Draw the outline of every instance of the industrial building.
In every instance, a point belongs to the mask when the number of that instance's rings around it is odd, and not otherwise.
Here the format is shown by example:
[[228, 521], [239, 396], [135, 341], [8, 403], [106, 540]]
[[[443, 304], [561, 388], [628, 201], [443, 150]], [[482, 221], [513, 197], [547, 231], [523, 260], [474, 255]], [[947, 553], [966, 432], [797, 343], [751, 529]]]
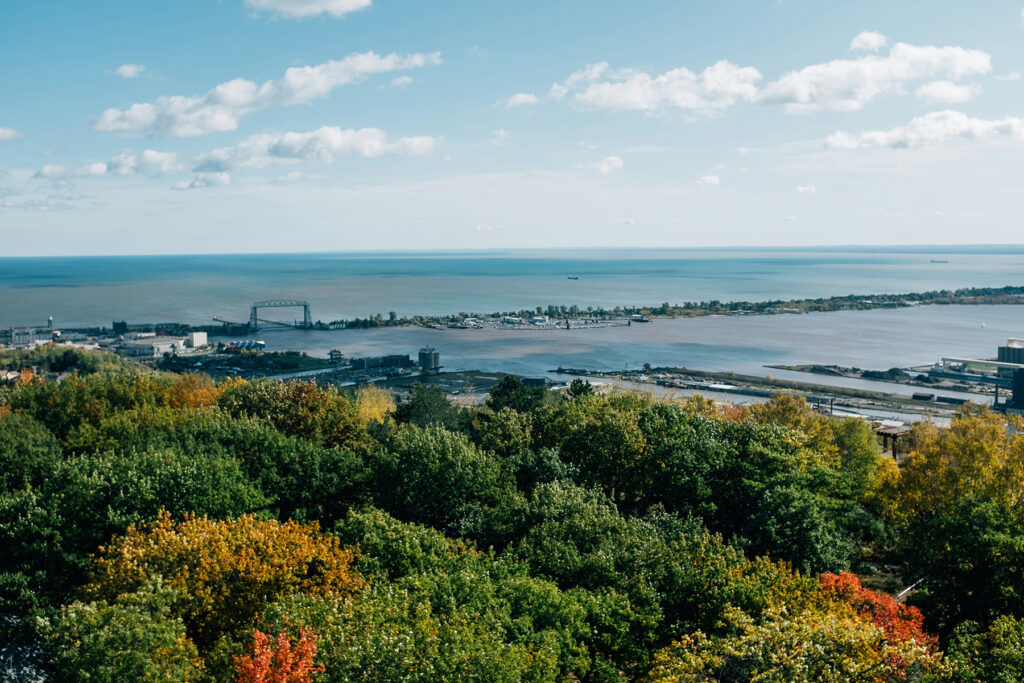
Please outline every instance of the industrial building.
[[0, 331], [0, 344], [16, 347], [34, 345], [39, 337], [35, 328], [7, 328]]
[[353, 359], [349, 362], [352, 369], [367, 369], [380, 367], [391, 368], [395, 368], [412, 367], [414, 364], [411, 358], [407, 355], [396, 354], [379, 357], [373, 357]]
[[1012, 398], [1009, 405], [1017, 411], [1024, 411], [1024, 370], [1018, 370], [1013, 374], [1012, 394]]
[[439, 353], [437, 349], [433, 347], [423, 347], [418, 351], [419, 366], [423, 371], [428, 372], [436, 371], [440, 368]]
[[997, 361], [1004, 363], [1024, 364], [1024, 339], [1014, 338], [1009, 338], [1006, 345], [998, 347]]
[[206, 332], [190, 332], [185, 339], [185, 345], [189, 348], [199, 348], [207, 345], [208, 341], [207, 334]]
[[186, 348], [186, 339], [176, 337], [162, 337], [150, 336], [137, 339], [126, 339], [119, 344], [118, 352], [122, 355], [136, 357], [160, 357], [167, 353], [175, 355]]

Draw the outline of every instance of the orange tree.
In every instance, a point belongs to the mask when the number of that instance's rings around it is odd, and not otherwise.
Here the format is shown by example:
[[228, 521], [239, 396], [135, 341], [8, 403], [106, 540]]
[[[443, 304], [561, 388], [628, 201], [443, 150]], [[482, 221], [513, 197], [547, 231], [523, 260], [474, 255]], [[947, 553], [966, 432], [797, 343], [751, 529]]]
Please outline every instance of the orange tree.
[[883, 630], [888, 638], [902, 641], [911, 640], [918, 644], [933, 647], [937, 646], [937, 639], [923, 631], [923, 615], [916, 607], [905, 605], [897, 602], [892, 596], [863, 587], [859, 578], [854, 574], [847, 572], [838, 574], [824, 573], [819, 578], [823, 590], [835, 598], [850, 605], [859, 615], [867, 617], [871, 622]]
[[181, 522], [174, 522], [168, 514], [162, 512], [157, 521], [147, 527], [135, 527], [103, 549], [94, 564], [93, 581], [86, 587], [86, 594], [105, 599], [135, 590], [153, 576], [162, 576], [166, 584], [178, 593], [173, 613], [184, 621], [189, 635], [203, 651], [213, 645], [222, 635], [234, 634], [249, 624], [264, 604], [297, 591], [313, 594], [351, 595], [364, 588], [363, 578], [351, 569], [355, 551], [341, 546], [336, 538], [319, 534], [317, 524], [303, 525], [293, 522], [264, 521], [247, 515], [233, 521], [218, 521], [188, 516]]
[[286, 631], [282, 630], [277, 637], [254, 630], [253, 635], [254, 640], [250, 654], [234, 657], [237, 683], [312, 683], [312, 675], [324, 672], [323, 666], [314, 664], [317, 648], [315, 634], [301, 628], [294, 646]]

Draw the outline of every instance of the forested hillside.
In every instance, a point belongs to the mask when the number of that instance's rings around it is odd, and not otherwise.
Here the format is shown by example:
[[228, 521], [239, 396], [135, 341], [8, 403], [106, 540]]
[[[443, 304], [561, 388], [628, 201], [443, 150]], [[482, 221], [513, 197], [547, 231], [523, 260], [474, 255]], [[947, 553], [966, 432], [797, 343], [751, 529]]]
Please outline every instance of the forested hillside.
[[[144, 372], [103, 356], [54, 359], [60, 382], [43, 372], [0, 390], [0, 601], [8, 665], [57, 681], [897, 681], [1017, 681], [1024, 670], [1024, 440], [1021, 421], [980, 410], [963, 411], [949, 429], [920, 425], [910, 435], [911, 456], [899, 467], [881, 453], [871, 428], [857, 419], [824, 418], [786, 395], [752, 409], [723, 411], [706, 400], [659, 401], [638, 394], [599, 395], [579, 381], [564, 395], [505, 378], [479, 410], [453, 407], [439, 390], [421, 387], [400, 406], [375, 387], [348, 395], [307, 382], [240, 381]], [[5, 367], [40, 365], [40, 359], [6, 357]]]

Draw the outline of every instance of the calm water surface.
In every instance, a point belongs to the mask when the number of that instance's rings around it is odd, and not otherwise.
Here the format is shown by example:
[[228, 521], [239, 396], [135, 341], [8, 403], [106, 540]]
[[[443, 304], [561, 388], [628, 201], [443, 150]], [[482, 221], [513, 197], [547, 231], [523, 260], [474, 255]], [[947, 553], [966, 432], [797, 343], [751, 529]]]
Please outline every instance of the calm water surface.
[[[551, 304], [589, 306], [643, 305], [717, 299], [724, 301], [827, 297], [847, 294], [896, 293], [973, 286], [999, 286], [1024, 283], [1024, 248], [989, 248], [951, 250], [724, 250], [550, 251], [468, 253], [243, 255], [57, 258], [0, 258], [0, 326], [42, 324], [52, 314], [58, 326], [110, 325], [110, 321], [210, 323], [213, 316], [245, 322], [252, 301], [276, 298], [299, 298], [310, 302], [314, 320], [329, 321], [396, 311], [399, 315], [505, 311]], [[288, 319], [296, 313], [282, 309], [278, 319]]]
[[[891, 249], [552, 251], [402, 254], [335, 254], [56, 258], [0, 258], [0, 326], [42, 324], [52, 314], [58, 327], [110, 325], [110, 321], [210, 323], [212, 316], [244, 322], [252, 301], [292, 297], [310, 301], [314, 319], [327, 321], [394, 311], [401, 315], [499, 311], [550, 305], [606, 306], [709, 300], [764, 300], [1024, 284], [1024, 247], [973, 248]], [[321, 356], [334, 347], [352, 356], [416, 352], [421, 345], [436, 345], [447, 368], [496, 370], [536, 375], [560, 366], [607, 370], [641, 367], [643, 363], [805, 379], [810, 376], [764, 368], [774, 364], [830, 363], [876, 369], [931, 363], [941, 356], [991, 357], [1008, 336], [1024, 337], [1024, 306], [929, 306], [920, 308], [796, 315], [678, 319], [628, 327], [565, 331], [435, 330], [415, 328], [333, 331], [267, 330], [259, 333], [271, 349], [302, 349]], [[896, 385], [814, 376], [817, 382], [902, 392]], [[301, 311], [266, 311], [283, 320]]]

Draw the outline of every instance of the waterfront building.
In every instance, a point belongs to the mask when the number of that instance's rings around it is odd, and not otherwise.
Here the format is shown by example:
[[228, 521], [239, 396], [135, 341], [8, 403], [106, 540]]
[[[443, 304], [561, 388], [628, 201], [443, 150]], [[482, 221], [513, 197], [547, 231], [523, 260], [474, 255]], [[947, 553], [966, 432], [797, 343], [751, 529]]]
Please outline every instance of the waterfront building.
[[419, 350], [418, 356], [419, 362], [419, 367], [425, 372], [435, 371], [440, 368], [439, 353], [436, 348], [430, 347], [424, 347]]
[[190, 332], [186, 338], [185, 343], [188, 348], [199, 348], [207, 345], [208, 341], [206, 332]]
[[997, 361], [1005, 363], [1009, 363], [1024, 364], [1024, 339], [1014, 338], [1009, 338], [1006, 345], [998, 346], [998, 352]]
[[151, 336], [146, 338], [125, 340], [119, 345], [118, 352], [122, 355], [136, 357], [160, 357], [167, 353], [175, 355], [186, 348], [186, 340], [178, 337], [161, 337]]

